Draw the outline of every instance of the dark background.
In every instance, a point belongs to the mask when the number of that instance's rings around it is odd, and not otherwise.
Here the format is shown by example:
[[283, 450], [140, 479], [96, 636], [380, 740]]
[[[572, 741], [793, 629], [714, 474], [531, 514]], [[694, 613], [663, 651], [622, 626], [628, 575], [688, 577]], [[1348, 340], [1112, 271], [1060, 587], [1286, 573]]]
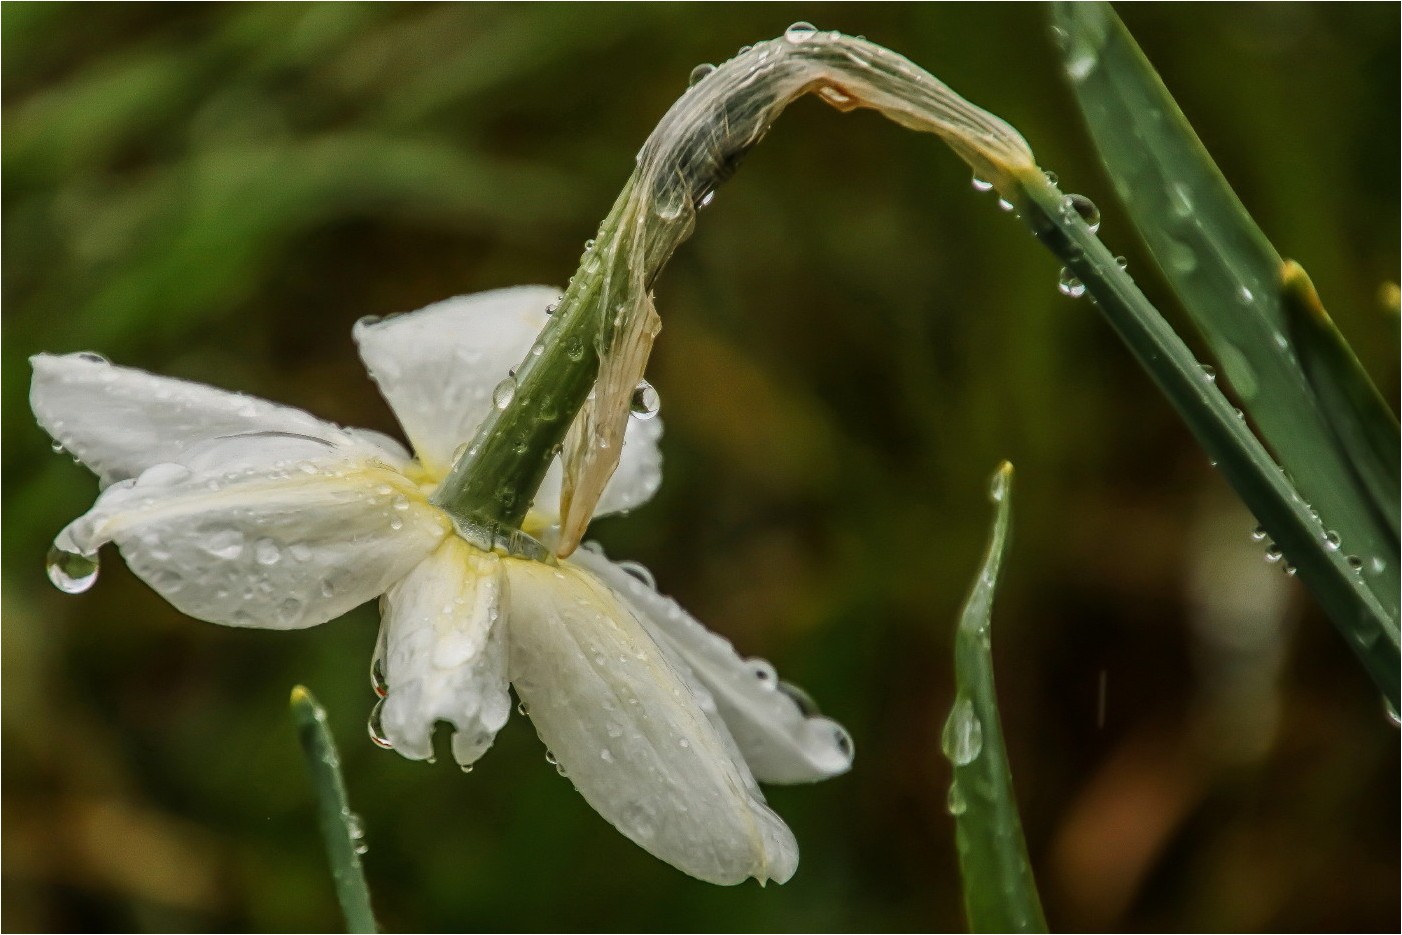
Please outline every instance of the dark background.
[[[92, 502], [92, 476], [51, 451], [26, 408], [29, 353], [78, 350], [295, 404], [339, 422], [398, 431], [354, 354], [349, 327], [359, 316], [410, 310], [449, 295], [526, 282], [563, 283], [627, 175], [638, 147], [700, 61], [717, 61], [801, 18], [884, 42], [1018, 127], [1063, 185], [1100, 203], [1104, 237], [1174, 322], [1184, 320], [1112, 197], [1054, 61], [1042, 8], [1016, 5], [4, 5], [3, 925], [7, 929], [330, 929], [341, 925], [286, 704], [289, 687], [304, 681], [326, 702], [368, 837], [367, 872], [383, 922], [390, 930], [923, 930], [963, 926], [938, 732], [951, 700], [950, 629], [984, 542], [987, 476], [1002, 457], [1017, 464], [1016, 539], [994, 620], [1002, 716], [1030, 846], [1051, 925], [1062, 930], [1394, 930], [1398, 922], [1398, 738], [1364, 674], [1300, 586], [1263, 561], [1242, 508], [1090, 304], [1056, 294], [1057, 265], [935, 139], [800, 100], [716, 198], [657, 286], [664, 327], [648, 374], [663, 396], [665, 485], [653, 504], [594, 528], [613, 556], [641, 559], [692, 612], [811, 691], [857, 740], [855, 770], [819, 786], [771, 792], [804, 849], [799, 874], [785, 887], [716, 889], [678, 874], [617, 835], [546, 763], [535, 733], [516, 717], [471, 776], [377, 751], [364, 736], [374, 608], [303, 633], [241, 632], [184, 619], [108, 555], [99, 585], [76, 599], [51, 589], [41, 566], [50, 537]], [[1380, 292], [1398, 276], [1398, 8], [1393, 4], [1128, 6], [1122, 14], [1280, 253], [1300, 260], [1386, 394], [1396, 402], [1397, 328]]]

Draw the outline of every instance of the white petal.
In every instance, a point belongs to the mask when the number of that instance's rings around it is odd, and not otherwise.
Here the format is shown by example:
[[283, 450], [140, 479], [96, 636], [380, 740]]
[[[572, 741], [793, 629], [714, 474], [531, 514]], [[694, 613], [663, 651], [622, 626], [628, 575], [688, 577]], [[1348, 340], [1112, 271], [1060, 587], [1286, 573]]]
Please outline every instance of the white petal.
[[814, 712], [812, 703], [803, 693], [779, 681], [772, 665], [761, 659], [743, 659], [726, 640], [687, 614], [674, 600], [664, 596], [590, 546], [577, 551], [571, 560], [589, 569], [618, 593], [634, 610], [657, 641], [677, 654], [714, 699], [717, 711], [731, 733], [757, 780], [770, 783], [799, 783], [816, 781], [846, 772], [853, 761], [853, 744], [848, 732], [837, 723]]
[[496, 555], [478, 550], [455, 535], [446, 537], [436, 551], [387, 592], [385, 605], [383, 671], [388, 690], [379, 722], [385, 737], [399, 753], [416, 760], [432, 757], [432, 733], [438, 719], [452, 723], [456, 729], [452, 742], [453, 756], [461, 766], [470, 766], [491, 744], [497, 731], [506, 723], [510, 712], [505, 627], [498, 624], [502, 609], [501, 559]]
[[[607, 484], [595, 510], [595, 517], [631, 510], [648, 501], [660, 487], [662, 458], [659, 443], [662, 433], [662, 420], [657, 417], [644, 420], [631, 417], [624, 436], [624, 443], [618, 466]], [[532, 509], [549, 525], [558, 524], [560, 494], [563, 472], [561, 459], [555, 458], [543, 481]]]
[[[548, 319], [547, 307], [558, 299], [560, 290], [543, 286], [523, 286], [452, 298], [414, 312], [356, 325], [353, 333], [367, 368], [389, 402], [425, 467], [434, 478], [446, 475], [457, 447], [471, 439], [491, 411], [493, 390], [509, 372], [521, 364]], [[632, 509], [650, 499], [661, 482], [661, 419], [630, 419], [619, 466], [603, 494], [595, 515]], [[548, 526], [558, 522], [561, 470], [559, 459], [554, 460], [536, 498], [534, 508]]]
[[278, 432], [320, 439], [338, 446], [352, 447], [395, 464], [402, 462], [402, 452], [365, 437], [356, 436], [301, 410], [191, 382], [158, 376], [140, 370], [115, 366], [93, 354], [39, 355], [30, 358], [34, 373], [29, 399], [39, 424], [68, 451], [95, 472], [103, 485], [134, 477], [154, 464], [178, 461], [189, 446], [226, 436], [256, 432]]
[[797, 845], [785, 823], [769, 808], [729, 739], [716, 729], [678, 673], [635, 617], [586, 571], [566, 564], [558, 568], [520, 559], [505, 559], [510, 595], [509, 636], [511, 678], [544, 742], [585, 799], [627, 837], [661, 859], [698, 878], [718, 884], [735, 884], [749, 877], [785, 882], [797, 867]]
[[450, 467], [454, 450], [472, 437], [491, 409], [493, 390], [509, 371], [519, 366], [547, 321], [547, 307], [558, 299], [561, 290], [543, 286], [522, 286], [449, 299], [407, 314], [393, 316], [373, 323], [363, 320], [355, 325], [353, 334], [367, 368], [392, 408], [424, 465], [435, 476], [443, 476]]
[[136, 479], [107, 487], [91, 511], [60, 534], [60, 543], [90, 553], [109, 540], [116, 543], [132, 570], [185, 614], [214, 623], [293, 630], [321, 623], [381, 594], [427, 556], [452, 527], [446, 516], [427, 503], [416, 484], [377, 461], [327, 459], [325, 444], [308, 439], [256, 436], [211, 443], [190, 459], [195, 468], [173, 463], [155, 465]]

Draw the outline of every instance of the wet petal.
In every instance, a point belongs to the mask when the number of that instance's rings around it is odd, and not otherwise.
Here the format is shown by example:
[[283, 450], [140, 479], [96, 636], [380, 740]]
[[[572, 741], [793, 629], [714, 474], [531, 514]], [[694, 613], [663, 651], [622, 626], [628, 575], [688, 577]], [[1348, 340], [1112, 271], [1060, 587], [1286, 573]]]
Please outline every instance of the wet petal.
[[396, 444], [385, 446], [387, 439], [356, 435], [298, 409], [196, 383], [154, 375], [140, 370], [116, 366], [93, 354], [39, 355], [30, 358], [34, 373], [29, 401], [38, 422], [56, 441], [97, 474], [103, 485], [134, 477], [155, 464], [178, 461], [189, 446], [235, 434], [275, 432], [320, 439], [336, 446], [360, 449], [365, 455], [401, 464], [404, 451]]
[[716, 710], [728, 728], [756, 778], [767, 783], [801, 783], [821, 780], [848, 771], [853, 759], [853, 743], [847, 731], [835, 722], [818, 714], [804, 693], [779, 681], [772, 665], [761, 659], [743, 659], [727, 640], [706, 628], [677, 604], [590, 546], [577, 551], [571, 560], [589, 569], [619, 594], [634, 610], [655, 639], [679, 656], [714, 699]]
[[561, 290], [543, 286], [522, 286], [457, 297], [430, 305], [418, 311], [373, 322], [358, 322], [353, 333], [364, 362], [426, 467], [435, 476], [445, 476], [456, 448], [471, 438], [490, 411], [493, 390], [512, 368], [519, 367], [547, 320], [547, 307], [558, 299]]
[[436, 721], [448, 721], [457, 729], [452, 740], [453, 756], [461, 766], [470, 766], [491, 744], [497, 731], [506, 723], [510, 710], [505, 629], [500, 623], [503, 585], [500, 557], [474, 548], [456, 536], [448, 536], [435, 552], [386, 593], [383, 660], [387, 693], [379, 724], [396, 751], [414, 760], [432, 757], [432, 736]]
[[273, 435], [235, 438], [206, 445], [187, 464], [156, 464], [136, 478], [107, 487], [90, 512], [61, 532], [59, 544], [90, 554], [105, 542], [115, 542], [132, 570], [186, 615], [226, 625], [291, 629], [323, 623], [384, 592], [431, 552], [451, 529], [447, 517], [427, 503], [416, 484], [379, 462], [328, 456], [324, 442]]
[[748, 879], [787, 881], [797, 866], [797, 846], [789, 829], [768, 806], [730, 741], [710, 722], [686, 683], [632, 613], [586, 571], [566, 564], [557, 568], [521, 559], [506, 559], [510, 596], [509, 642], [511, 678], [544, 742], [584, 798], [622, 833], [659, 858], [700, 879], [719, 884], [733, 884]]

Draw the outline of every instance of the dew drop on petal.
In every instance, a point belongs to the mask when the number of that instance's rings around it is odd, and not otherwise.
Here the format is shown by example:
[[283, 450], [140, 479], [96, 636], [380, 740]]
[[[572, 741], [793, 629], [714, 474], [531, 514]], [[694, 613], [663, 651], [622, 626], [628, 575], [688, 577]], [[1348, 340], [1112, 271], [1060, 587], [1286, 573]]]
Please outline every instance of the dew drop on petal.
[[1283, 556], [1283, 552], [1276, 544], [1272, 544], [1266, 549], [1265, 556], [1265, 560], [1269, 563], [1273, 564], [1279, 562]]
[[798, 43], [805, 42], [817, 33], [817, 28], [809, 22], [800, 21], [792, 24], [787, 28], [784, 34], [784, 38], [791, 43]]
[[382, 724], [383, 710], [385, 699], [381, 698], [374, 705], [367, 721], [367, 732], [373, 743], [384, 749], [393, 749], [393, 745], [386, 735]]
[[370, 672], [370, 681], [372, 689], [379, 698], [388, 696], [389, 686], [385, 672], [383, 659], [377, 654], [372, 661]]
[[656, 584], [655, 579], [650, 570], [640, 563], [626, 560], [617, 562], [618, 566], [649, 589], [656, 590]]
[[46, 567], [48, 577], [55, 587], [67, 594], [78, 594], [89, 590], [96, 582], [99, 572], [99, 559], [97, 554], [86, 555], [54, 545], [47, 554]]
[[654, 387], [646, 380], [642, 380], [635, 387], [632, 394], [630, 404], [630, 410], [633, 416], [640, 420], [647, 420], [656, 416], [660, 409], [660, 396]]
[[1265, 540], [1267, 536], [1267, 533], [1263, 526], [1258, 525], [1252, 530], [1251, 535], [1252, 540], [1260, 542]]
[[688, 86], [694, 86], [703, 80], [713, 72], [715, 71], [715, 66], [708, 63], [702, 63], [695, 66], [690, 73], [688, 80]]
[[281, 551], [277, 542], [269, 538], [261, 538], [254, 545], [254, 555], [257, 563], [261, 565], [270, 566], [278, 563], [281, 557]]
[[965, 766], [977, 758], [982, 751], [983, 741], [983, 728], [973, 708], [972, 700], [960, 697], [956, 702], [944, 726], [941, 739], [942, 749], [947, 758], [956, 766]]
[[992, 190], [993, 186], [992, 182], [975, 175], [971, 179], [971, 185], [975, 191], [982, 193]]

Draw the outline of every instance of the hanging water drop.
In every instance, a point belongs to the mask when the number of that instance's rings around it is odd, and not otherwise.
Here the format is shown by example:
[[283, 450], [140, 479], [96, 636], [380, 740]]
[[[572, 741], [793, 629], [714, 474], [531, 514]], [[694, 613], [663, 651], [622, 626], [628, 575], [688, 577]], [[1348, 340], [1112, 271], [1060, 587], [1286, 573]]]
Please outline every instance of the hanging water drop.
[[1332, 530], [1327, 530], [1324, 536], [1324, 541], [1327, 548], [1331, 551], [1338, 551], [1341, 545], [1341, 540], [1339, 534]]
[[950, 785], [947, 797], [947, 809], [950, 815], [957, 817], [964, 814], [967, 808], [967, 804], [961, 788], [957, 780], [953, 780]]
[[1217, 375], [1215, 369], [1209, 365], [1203, 363], [1200, 368], [1204, 376], [1209, 382], [1214, 383]]
[[1252, 540], [1257, 541], [1263, 541], [1267, 538], [1267, 533], [1263, 526], [1258, 525], [1252, 530], [1251, 535]]
[[1126, 271], [1128, 267], [1128, 261], [1126, 257], [1122, 256], [1116, 256], [1115, 261], [1118, 267], [1122, 271]]
[[715, 66], [709, 63], [702, 63], [695, 66], [689, 74], [688, 83], [688, 87], [693, 87], [715, 71]]
[[370, 670], [370, 681], [373, 692], [380, 698], [384, 698], [388, 696], [389, 686], [384, 667], [384, 661], [378, 654], [373, 658]]
[[983, 743], [982, 726], [973, 708], [972, 700], [966, 698], [961, 698], [956, 701], [945, 724], [941, 739], [942, 749], [947, 758], [956, 766], [965, 766], [977, 758], [981, 752]]
[[1283, 556], [1283, 552], [1276, 544], [1272, 544], [1265, 550], [1265, 560], [1269, 563], [1273, 564], [1279, 562]]
[[792, 43], [800, 43], [806, 41], [816, 34], [818, 30], [815, 26], [807, 22], [801, 21], [794, 23], [787, 28], [784, 35], [785, 39]]
[[630, 402], [630, 410], [633, 416], [640, 420], [649, 420], [656, 416], [660, 409], [660, 396], [654, 387], [646, 380], [642, 380], [634, 388]]
[[1346, 561], [1349, 567], [1356, 572], [1361, 570], [1363, 566], [1363, 562], [1361, 558], [1355, 555], [1346, 556]]
[[1043, 174], [1048, 184], [1054, 187], [1059, 185], [1059, 178], [1056, 173], [1046, 169]]
[[56, 454], [62, 454], [65, 450], [62, 442], [55, 440], [51, 445], [51, 451]]
[[492, 399], [494, 407], [498, 410], [505, 410], [510, 404], [514, 397], [517, 387], [515, 377], [509, 375], [497, 384], [493, 392]]
[[704, 192], [700, 197], [695, 200], [695, 209], [699, 211], [706, 208], [713, 202], [716, 189], [712, 188]]
[[383, 749], [393, 749], [393, 743], [388, 739], [382, 725], [383, 711], [385, 699], [381, 698], [374, 705], [367, 721], [367, 731], [372, 742]]
[[993, 183], [976, 175], [971, 178], [971, 184], [974, 190], [981, 193], [987, 192], [993, 189]]
[[61, 548], [55, 544], [47, 554], [46, 567], [48, 577], [55, 587], [67, 594], [78, 594], [89, 590], [96, 582], [99, 572], [99, 560], [97, 554], [87, 555]]
[[656, 581], [650, 570], [639, 562], [624, 560], [615, 564], [649, 589], [656, 590]]
[[1068, 221], [1072, 215], [1077, 216], [1083, 221], [1092, 233], [1097, 233], [1100, 227], [1101, 219], [1099, 209], [1088, 197], [1078, 194], [1072, 194], [1064, 197], [1062, 204], [1063, 216]]
[[1062, 267], [1058, 280], [1058, 290], [1061, 294], [1073, 298], [1078, 298], [1084, 294], [1086, 289], [1083, 283], [1074, 275], [1070, 269]]
[[997, 203], [1000, 210], [1007, 212], [1013, 211], [1014, 207], [1013, 203], [1004, 198], [1000, 197]]

